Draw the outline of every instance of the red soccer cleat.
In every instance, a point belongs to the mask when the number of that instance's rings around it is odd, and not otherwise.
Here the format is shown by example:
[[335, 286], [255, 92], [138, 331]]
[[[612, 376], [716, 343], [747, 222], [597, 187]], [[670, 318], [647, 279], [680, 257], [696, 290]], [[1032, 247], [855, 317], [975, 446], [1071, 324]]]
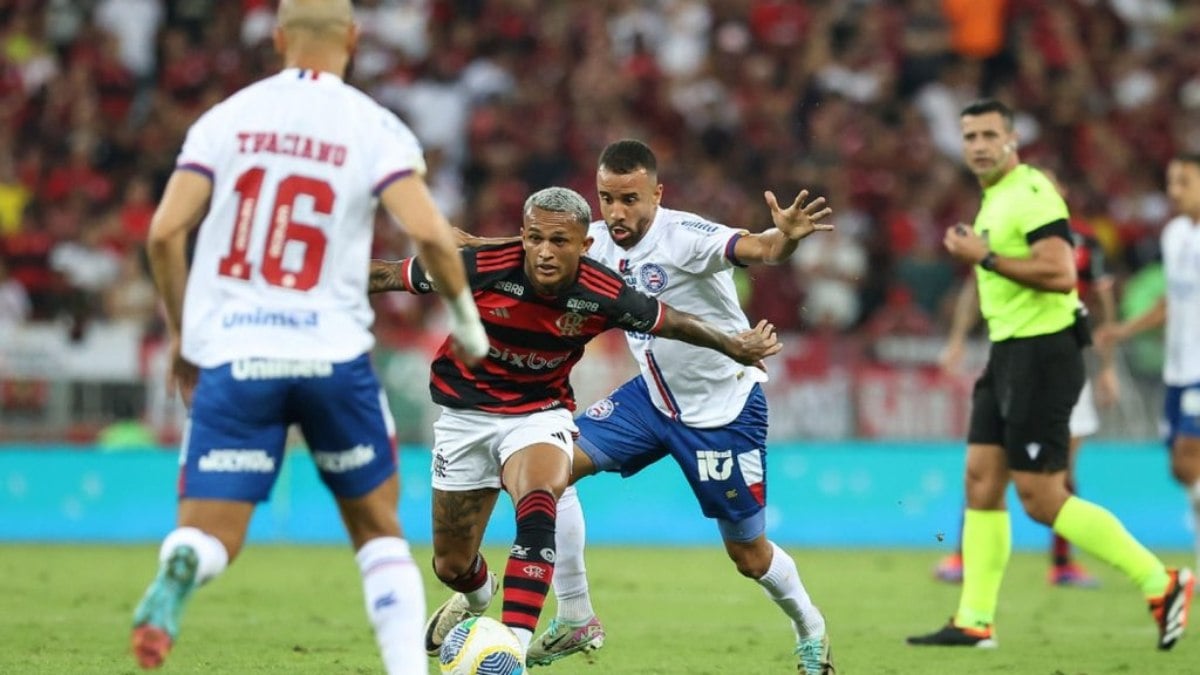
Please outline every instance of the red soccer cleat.
[[139, 665], [144, 669], [153, 669], [162, 666], [172, 646], [172, 639], [163, 629], [146, 624], [134, 628], [131, 640], [132, 649]]

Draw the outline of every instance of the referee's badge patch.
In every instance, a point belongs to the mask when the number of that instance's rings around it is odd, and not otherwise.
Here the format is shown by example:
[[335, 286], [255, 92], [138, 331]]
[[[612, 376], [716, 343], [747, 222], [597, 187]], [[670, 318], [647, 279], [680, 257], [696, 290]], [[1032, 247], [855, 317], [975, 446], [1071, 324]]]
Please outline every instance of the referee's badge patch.
[[605, 398], [597, 401], [588, 408], [585, 413], [588, 418], [595, 420], [602, 420], [608, 418], [614, 411], [615, 407], [611, 399]]

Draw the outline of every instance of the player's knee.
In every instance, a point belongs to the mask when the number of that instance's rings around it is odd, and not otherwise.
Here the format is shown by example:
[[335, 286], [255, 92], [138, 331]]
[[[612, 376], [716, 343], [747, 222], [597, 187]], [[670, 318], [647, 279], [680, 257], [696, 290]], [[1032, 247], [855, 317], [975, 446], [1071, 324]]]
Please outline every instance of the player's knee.
[[435, 575], [444, 584], [452, 586], [469, 578], [474, 573], [475, 554], [456, 553], [436, 554], [433, 561], [433, 568]]
[[1042, 490], [1018, 487], [1017, 491], [1026, 514], [1035, 521], [1048, 526], [1052, 525], [1064, 501], [1056, 494], [1052, 494]]
[[772, 550], [769, 544], [764, 544], [766, 545], [756, 545], [757, 541], [753, 542], [726, 542], [726, 551], [737, 570], [742, 576], [752, 579], [759, 579], [766, 575], [771, 565]]

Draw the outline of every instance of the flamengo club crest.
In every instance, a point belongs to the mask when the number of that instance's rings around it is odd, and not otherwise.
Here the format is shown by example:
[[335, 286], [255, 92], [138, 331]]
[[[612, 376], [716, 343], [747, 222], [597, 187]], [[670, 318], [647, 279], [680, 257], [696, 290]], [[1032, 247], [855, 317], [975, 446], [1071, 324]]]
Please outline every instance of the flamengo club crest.
[[584, 315], [574, 312], [568, 312], [560, 316], [555, 322], [562, 336], [577, 336], [581, 334], [581, 329], [585, 319]]

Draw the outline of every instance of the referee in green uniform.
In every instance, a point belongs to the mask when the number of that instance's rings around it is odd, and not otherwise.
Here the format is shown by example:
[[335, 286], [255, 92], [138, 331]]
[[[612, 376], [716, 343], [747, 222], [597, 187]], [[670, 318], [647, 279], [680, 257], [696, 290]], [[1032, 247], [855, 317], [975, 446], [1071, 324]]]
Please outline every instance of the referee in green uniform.
[[1066, 486], [1070, 412], [1079, 397], [1085, 377], [1082, 350], [1088, 342], [1086, 318], [1079, 309], [1067, 206], [1045, 174], [1019, 161], [1011, 109], [996, 100], [982, 100], [965, 107], [960, 118], [964, 159], [983, 187], [982, 203], [972, 230], [962, 224], [949, 229], [943, 242], [954, 259], [975, 266], [980, 304], [992, 344], [987, 366], [974, 388], [966, 462], [966, 506], [962, 538], [963, 578], [959, 608], [949, 623], [934, 633], [908, 638], [909, 644], [995, 648], [994, 622], [1001, 580], [1011, 552], [1011, 527], [1004, 494], [1011, 478], [1027, 514], [1080, 548], [1124, 572], [1143, 591], [1159, 629], [1158, 648], [1169, 649], [1182, 634], [1193, 585], [1191, 571], [1169, 569], [1133, 537], [1110, 511], [1070, 494]]

